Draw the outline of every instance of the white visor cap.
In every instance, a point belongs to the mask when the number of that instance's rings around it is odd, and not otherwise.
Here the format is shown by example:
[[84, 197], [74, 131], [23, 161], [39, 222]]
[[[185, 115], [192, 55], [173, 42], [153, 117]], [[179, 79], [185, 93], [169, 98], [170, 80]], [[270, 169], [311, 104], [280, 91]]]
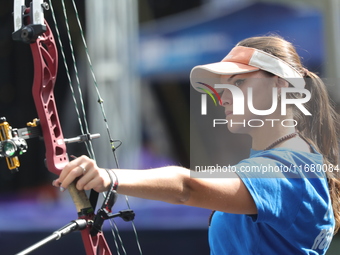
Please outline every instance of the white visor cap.
[[[230, 52], [221, 62], [196, 66], [191, 70], [190, 79], [191, 84], [198, 92], [204, 92], [199, 88], [202, 80], [209, 80], [210, 86], [214, 87], [215, 84], [220, 84], [220, 75], [230, 75], [254, 72], [260, 70], [265, 70], [284, 79], [297, 88], [304, 88], [305, 82], [303, 75], [290, 65], [281, 59], [261, 50], [242, 46], [235, 46]], [[216, 91], [221, 92], [221, 89], [216, 89]]]

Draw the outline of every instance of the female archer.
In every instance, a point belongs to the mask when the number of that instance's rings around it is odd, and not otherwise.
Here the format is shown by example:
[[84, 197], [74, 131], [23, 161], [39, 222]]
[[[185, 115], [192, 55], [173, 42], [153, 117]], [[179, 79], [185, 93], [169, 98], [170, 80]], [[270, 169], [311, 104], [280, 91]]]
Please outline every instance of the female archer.
[[[246, 98], [252, 98], [252, 105], [259, 111], [271, 110], [274, 100], [280, 101], [281, 94], [292, 88], [307, 90], [312, 98], [302, 105], [309, 114], [305, 114], [293, 104], [280, 104], [267, 115], [256, 115], [245, 106], [244, 113], [241, 117], [234, 112], [233, 105], [235, 104], [231, 89], [222, 88], [221, 104], [225, 108], [226, 118], [229, 124], [233, 121], [258, 119], [292, 120], [284, 125], [274, 125], [270, 122], [266, 122], [260, 127], [233, 125], [227, 124], [231, 133], [248, 134], [252, 139], [252, 146], [249, 158], [243, 160], [235, 166], [236, 171], [229, 173], [227, 178], [190, 178], [190, 170], [176, 166], [170, 166], [142, 171], [138, 170], [124, 170], [110, 169], [116, 179], [114, 187], [118, 193], [143, 198], [210, 209], [215, 211], [209, 229], [209, 241], [211, 253], [215, 255], [232, 254], [325, 254], [333, 235], [338, 231], [340, 224], [340, 184], [338, 171], [338, 128], [337, 115], [330, 103], [325, 86], [318, 76], [304, 68], [292, 44], [276, 36], [249, 38], [239, 42], [221, 62], [194, 67], [190, 77], [192, 86], [196, 88], [199, 81], [208, 78], [215, 82], [234, 86], [243, 92]], [[79, 190], [95, 189], [98, 193], [108, 190], [112, 182], [107, 172], [86, 156], [82, 156], [70, 162], [63, 170], [60, 176], [53, 184], [65, 190], [71, 182], [80, 177], [76, 185]], [[248, 166], [268, 166], [289, 170], [264, 175], [257, 172], [241, 171]], [[287, 99], [303, 99], [302, 93], [286, 93]], [[273, 90], [277, 98], [273, 99]]]

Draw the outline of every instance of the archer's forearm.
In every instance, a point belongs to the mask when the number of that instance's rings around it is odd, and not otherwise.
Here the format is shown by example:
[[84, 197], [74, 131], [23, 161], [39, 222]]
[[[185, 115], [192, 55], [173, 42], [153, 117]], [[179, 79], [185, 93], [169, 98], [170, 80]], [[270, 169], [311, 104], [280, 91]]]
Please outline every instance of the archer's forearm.
[[183, 204], [189, 199], [190, 193], [187, 181], [190, 177], [190, 171], [184, 168], [175, 166], [168, 166], [170, 167], [165, 167], [148, 170], [114, 170], [119, 182], [117, 192], [121, 194], [142, 198], [162, 201], [175, 204]]

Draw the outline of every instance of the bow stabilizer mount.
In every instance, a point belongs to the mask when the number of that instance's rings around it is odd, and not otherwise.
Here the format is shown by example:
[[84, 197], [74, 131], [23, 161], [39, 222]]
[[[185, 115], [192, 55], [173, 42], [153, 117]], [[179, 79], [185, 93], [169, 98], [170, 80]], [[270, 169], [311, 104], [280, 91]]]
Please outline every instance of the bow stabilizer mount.
[[42, 0], [33, 0], [30, 4], [29, 8], [25, 6], [25, 0], [14, 0], [14, 15], [13, 13], [14, 20], [14, 31], [12, 35], [13, 40], [17, 41], [21, 41], [27, 43], [31, 43], [35, 42], [38, 37], [45, 32], [46, 32], [47, 28], [44, 21], [44, 10], [49, 10], [49, 5]]

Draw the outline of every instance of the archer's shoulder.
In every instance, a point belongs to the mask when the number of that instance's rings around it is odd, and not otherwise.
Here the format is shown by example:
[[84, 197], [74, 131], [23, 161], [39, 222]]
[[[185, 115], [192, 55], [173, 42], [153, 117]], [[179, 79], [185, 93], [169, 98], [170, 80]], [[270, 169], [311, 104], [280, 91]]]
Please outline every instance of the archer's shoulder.
[[[276, 178], [299, 178], [303, 177], [314, 178], [322, 178], [326, 175], [323, 170], [323, 157], [319, 152], [312, 153], [300, 151], [297, 151], [285, 148], [276, 148], [265, 151], [251, 151], [251, 154], [249, 158], [241, 161], [236, 166], [239, 177]], [[317, 168], [321, 171], [316, 171]]]
[[323, 160], [323, 155], [319, 153], [315, 150], [312, 151], [314, 152], [308, 152], [296, 150], [293, 150], [289, 148], [279, 147], [280, 148], [276, 148], [269, 150], [265, 150], [259, 151], [251, 150], [250, 155], [250, 157], [246, 160], [255, 161], [264, 161], [271, 160], [275, 161], [280, 162], [283, 164], [287, 163], [291, 164], [293, 163], [302, 164], [314, 164], [312, 163], [322, 164]]

